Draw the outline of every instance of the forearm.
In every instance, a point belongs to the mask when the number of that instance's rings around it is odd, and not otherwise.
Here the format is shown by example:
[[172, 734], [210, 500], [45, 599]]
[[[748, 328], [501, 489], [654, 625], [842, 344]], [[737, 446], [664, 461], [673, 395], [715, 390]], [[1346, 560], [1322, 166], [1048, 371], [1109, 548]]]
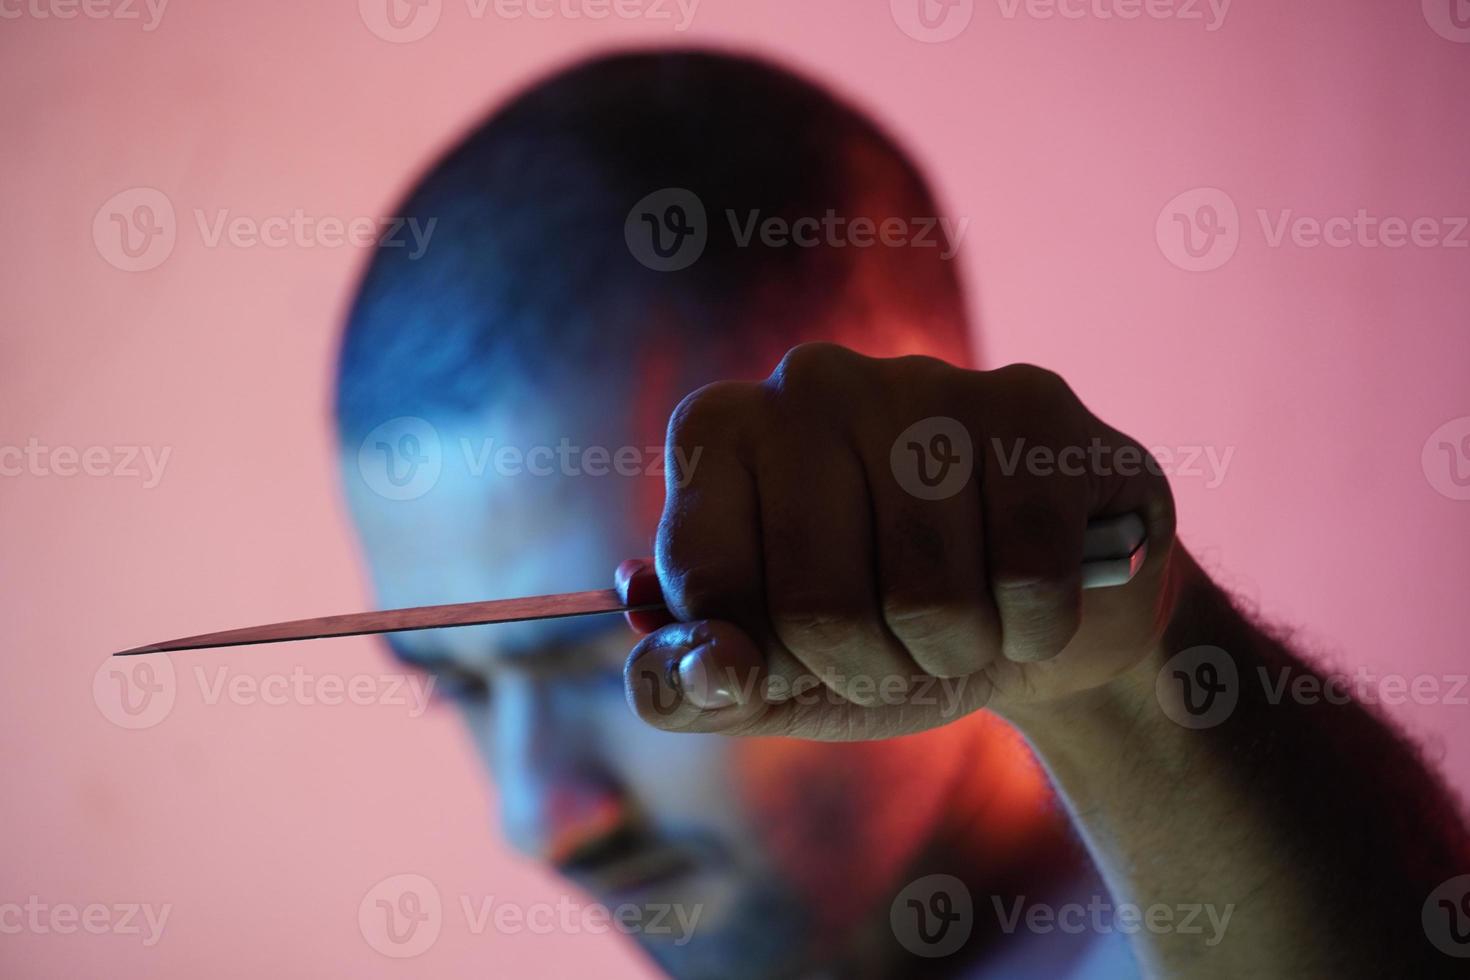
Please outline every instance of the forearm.
[[[1063, 703], [1014, 711], [1011, 719], [1036, 747], [1118, 902], [1172, 908], [1201, 907], [1228, 922], [1222, 930], [1182, 931], [1142, 929], [1134, 934], [1135, 952], [1150, 974], [1168, 976], [1321, 975], [1436, 975], [1464, 965], [1432, 947], [1421, 924], [1421, 908], [1432, 890], [1445, 879], [1470, 871], [1470, 852], [1455, 804], [1412, 747], [1363, 706], [1336, 698], [1294, 699], [1279, 686], [1283, 668], [1294, 678], [1315, 673], [1284, 647], [1250, 623], [1179, 548], [1175, 611], [1160, 647], [1114, 683]], [[1237, 669], [1233, 690], [1218, 690], [1219, 703], [1197, 717], [1180, 710], [1189, 664], [1159, 685], [1160, 672], [1175, 654], [1203, 645], [1219, 647]], [[1195, 708], [1204, 703], [1198, 682], [1211, 676], [1192, 677]]]

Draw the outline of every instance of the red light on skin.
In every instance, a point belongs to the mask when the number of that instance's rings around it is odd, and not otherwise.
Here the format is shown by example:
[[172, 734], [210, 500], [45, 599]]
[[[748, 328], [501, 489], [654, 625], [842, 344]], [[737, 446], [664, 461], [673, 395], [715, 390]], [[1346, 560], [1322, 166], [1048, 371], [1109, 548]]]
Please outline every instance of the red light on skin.
[[546, 805], [547, 837], [543, 859], [553, 867], [560, 867], [584, 849], [614, 834], [625, 822], [626, 816], [623, 805], [610, 793], [560, 786], [550, 792], [551, 798]]
[[783, 876], [822, 917], [814, 926], [825, 941], [832, 941], [894, 890], [894, 882], [913, 872], [916, 862], [935, 861], [976, 881], [1007, 880], [1024, 868], [1056, 860], [1043, 853], [1056, 839], [1059, 813], [1044, 774], [1019, 736], [997, 717], [981, 711], [947, 726], [903, 738], [876, 742], [832, 743], [770, 738], [736, 739], [736, 771], [742, 808], [756, 817], [759, 831]]
[[[689, 350], [677, 325], [651, 331], [654, 341], [643, 344], [632, 369], [633, 383], [628, 403], [629, 430], [641, 446], [663, 446], [669, 417], [685, 395], [705, 383], [722, 378], [745, 379], [765, 377], [790, 348], [806, 342], [834, 342], [871, 357], [886, 358], [913, 355], [934, 357], [962, 367], [972, 361], [964, 328], [947, 319], [901, 319], [889, 316], [876, 323], [869, 317], [855, 315], [843, 321], [836, 316], [805, 331], [774, 326], [759, 332], [753, 330], [747, 347], [733, 351], [725, 347], [697, 352]], [[665, 485], [659, 479], [643, 478], [632, 496], [632, 517], [638, 530], [647, 529], [649, 544], [662, 512]]]

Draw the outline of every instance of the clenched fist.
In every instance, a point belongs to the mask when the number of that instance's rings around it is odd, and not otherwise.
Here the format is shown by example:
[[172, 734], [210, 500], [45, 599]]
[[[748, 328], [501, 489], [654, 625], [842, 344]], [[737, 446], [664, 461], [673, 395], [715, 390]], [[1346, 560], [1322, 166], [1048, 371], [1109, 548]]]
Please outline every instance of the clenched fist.
[[[668, 451], [701, 460], [684, 484], [669, 483], [654, 559], [623, 563], [617, 585], [632, 605], [664, 600], [673, 619], [634, 613], [634, 627], [647, 631], [624, 669], [629, 702], [645, 721], [670, 730], [830, 739], [878, 739], [924, 730], [986, 706], [999, 710], [1043, 704], [1107, 684], [1141, 661], [1157, 643], [1170, 614], [1175, 515], [1167, 482], [1139, 444], [1095, 418], [1057, 375], [1029, 365], [971, 372], [925, 356], [875, 360], [835, 345], [813, 344], [793, 348], [763, 383], [713, 383], [684, 398], [669, 423]], [[1082, 591], [1083, 537], [1090, 519], [1133, 513], [1146, 521], [1149, 555], [1133, 581], [1121, 587]]]

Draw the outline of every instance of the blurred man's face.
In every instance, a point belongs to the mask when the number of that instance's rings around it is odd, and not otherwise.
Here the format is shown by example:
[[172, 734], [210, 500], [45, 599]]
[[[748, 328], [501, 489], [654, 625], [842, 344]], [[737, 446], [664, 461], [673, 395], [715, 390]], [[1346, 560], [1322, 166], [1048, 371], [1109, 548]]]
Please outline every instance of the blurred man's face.
[[[634, 934], [668, 971], [678, 976], [729, 975], [737, 963], [754, 975], [778, 975], [809, 953], [816, 936], [836, 937], [889, 900], [894, 879], [930, 834], [944, 797], [953, 786], [957, 754], [917, 739], [841, 745], [665, 733], [638, 722], [623, 698], [622, 666], [636, 638], [618, 616], [398, 634], [392, 641], [395, 653], [438, 674], [437, 690], [453, 695], [497, 787], [502, 830], [518, 849], [551, 865], [608, 907], [672, 905], [661, 927]], [[644, 454], [639, 475], [587, 475], [593, 456], [535, 457], [535, 468], [554, 475], [531, 475], [532, 447], [596, 444], [574, 420], [607, 417], [609, 406], [576, 403], [590, 394], [543, 392], [517, 409], [491, 410], [484, 420], [437, 426], [442, 471], [431, 489], [412, 500], [387, 499], [371, 466], [395, 463], [393, 439], [382, 446], [344, 446], [345, 483], [381, 605], [395, 607], [608, 587], [619, 560], [651, 553], [651, 528], [635, 531], [637, 500], [661, 499], [663, 483]], [[505, 446], [525, 454], [518, 469], [503, 452]], [[545, 416], [548, 405], [557, 405], [563, 420]]]

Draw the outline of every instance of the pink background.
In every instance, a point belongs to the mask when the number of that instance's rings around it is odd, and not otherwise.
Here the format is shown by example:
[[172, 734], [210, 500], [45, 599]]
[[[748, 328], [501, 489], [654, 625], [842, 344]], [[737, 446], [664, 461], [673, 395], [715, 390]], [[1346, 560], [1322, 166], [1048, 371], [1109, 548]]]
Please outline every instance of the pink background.
[[[326, 409], [333, 342], [363, 254], [353, 247], [206, 247], [192, 214], [385, 216], [410, 175], [513, 85], [578, 55], [616, 45], [708, 43], [767, 52], [828, 81], [877, 113], [927, 164], [952, 215], [970, 219], [963, 252], [990, 363], [1027, 359], [1059, 369], [1102, 416], [1153, 446], [1234, 448], [1223, 483], [1176, 479], [1186, 540], [1226, 582], [1334, 662], [1411, 676], [1464, 674], [1470, 504], [1438, 492], [1447, 476], [1421, 464], [1421, 448], [1441, 424], [1470, 415], [1470, 249], [1270, 246], [1255, 212], [1448, 218], [1470, 214], [1470, 46], [1436, 34], [1417, 2], [1235, 3], [1218, 31], [1197, 20], [1006, 17], [997, 0], [977, 3], [967, 30], [944, 44], [919, 43], [898, 29], [886, 3], [849, 0], [704, 0], [684, 34], [662, 21], [471, 18], [464, 0], [444, 0], [440, 25], [417, 43], [391, 44], [369, 32], [354, 2], [173, 2], [153, 32], [134, 19], [0, 20], [3, 216], [0, 262], [0, 445], [172, 447], [162, 484], [145, 490], [139, 478], [24, 474], [0, 478], [0, 591], [5, 607], [0, 902], [172, 904], [163, 941], [148, 949], [132, 935], [0, 935], [0, 973], [10, 976], [330, 976], [645, 975], [640, 959], [610, 936], [470, 935], [453, 909], [438, 942], [418, 960], [390, 960], [371, 949], [357, 927], [357, 903], [378, 880], [403, 871], [428, 875], [451, 906], [460, 894], [553, 902], [563, 889], [550, 874], [508, 856], [493, 833], [489, 789], [447, 709], [415, 722], [397, 706], [206, 704], [183, 659], [174, 709], [153, 728], [124, 730], [99, 711], [91, 686], [104, 652], [168, 635], [359, 608], [369, 601], [338, 496]], [[1221, 188], [1239, 209], [1241, 239], [1234, 257], [1212, 272], [1181, 271], [1155, 240], [1155, 220], [1171, 197], [1196, 187]], [[176, 248], [155, 270], [118, 270], [93, 243], [92, 217], [114, 193], [156, 187], [178, 211]], [[261, 649], [228, 661], [239, 673], [377, 674], [396, 670], [367, 639]], [[1470, 783], [1470, 706], [1439, 704], [1395, 709], [1462, 790]]]

